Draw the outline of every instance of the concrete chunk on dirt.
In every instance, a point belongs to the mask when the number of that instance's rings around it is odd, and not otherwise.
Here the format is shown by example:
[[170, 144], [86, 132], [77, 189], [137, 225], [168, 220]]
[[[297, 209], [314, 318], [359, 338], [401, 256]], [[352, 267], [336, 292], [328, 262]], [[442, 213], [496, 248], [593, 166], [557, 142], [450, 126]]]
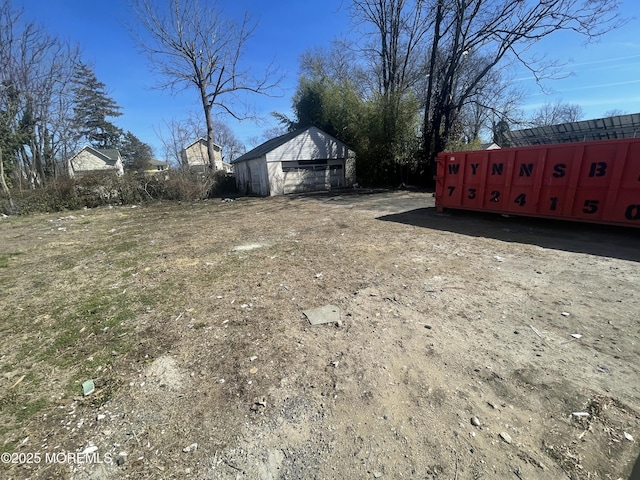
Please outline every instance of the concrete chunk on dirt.
[[340, 309], [333, 305], [328, 305], [320, 307], [314, 309], [306, 310], [302, 312], [308, 319], [311, 325], [317, 325], [329, 323], [339, 323], [340, 319]]

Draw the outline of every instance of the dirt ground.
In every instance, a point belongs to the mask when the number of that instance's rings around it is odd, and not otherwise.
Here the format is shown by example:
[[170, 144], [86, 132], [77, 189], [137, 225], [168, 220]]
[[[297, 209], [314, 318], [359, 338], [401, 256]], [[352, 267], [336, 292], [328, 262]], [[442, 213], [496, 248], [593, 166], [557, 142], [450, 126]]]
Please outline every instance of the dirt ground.
[[[4, 294], [0, 298], [0, 381], [0, 445], [18, 461], [20, 453], [63, 452], [57, 460], [4, 462], [0, 467], [2, 478], [139, 479], [399, 479], [627, 479], [640, 450], [640, 230], [456, 212], [436, 214], [431, 194], [414, 192], [375, 192], [314, 195], [101, 209], [0, 220], [0, 285]], [[303, 311], [327, 305], [338, 307], [340, 322], [312, 326]], [[70, 460], [66, 452], [92, 452], [91, 461]], [[83, 397], [81, 382], [93, 378], [97, 391]], [[81, 309], [98, 290], [101, 300]]]

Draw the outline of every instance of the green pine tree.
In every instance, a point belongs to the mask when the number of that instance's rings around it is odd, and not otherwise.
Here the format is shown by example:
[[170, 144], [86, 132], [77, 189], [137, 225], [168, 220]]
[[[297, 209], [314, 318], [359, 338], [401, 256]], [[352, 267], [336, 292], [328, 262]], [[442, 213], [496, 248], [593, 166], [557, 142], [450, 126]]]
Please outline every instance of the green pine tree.
[[110, 117], [117, 117], [121, 115], [120, 108], [113, 99], [107, 94], [105, 84], [98, 80], [93, 69], [84, 63], [81, 63], [77, 66], [73, 81], [74, 107], [74, 122], [78, 138], [84, 139], [92, 146], [103, 149], [110, 148], [117, 148], [123, 131], [106, 119]]
[[125, 168], [132, 170], [141, 171], [147, 170], [150, 166], [149, 162], [153, 156], [153, 151], [150, 145], [143, 142], [128, 130], [124, 135], [120, 147], [120, 151]]
[[501, 147], [506, 148], [511, 146], [508, 135], [510, 128], [508, 122], [502, 119], [493, 125], [493, 136], [492, 141]]

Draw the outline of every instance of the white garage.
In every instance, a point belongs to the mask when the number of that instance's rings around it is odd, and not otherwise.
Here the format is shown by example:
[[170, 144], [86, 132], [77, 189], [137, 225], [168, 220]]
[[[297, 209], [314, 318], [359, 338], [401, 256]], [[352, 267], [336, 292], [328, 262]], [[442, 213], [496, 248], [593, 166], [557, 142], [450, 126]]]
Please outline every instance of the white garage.
[[355, 182], [355, 153], [342, 142], [316, 127], [307, 127], [270, 140], [241, 156], [232, 162], [238, 187], [241, 193], [265, 196], [304, 192], [328, 190], [350, 186]]

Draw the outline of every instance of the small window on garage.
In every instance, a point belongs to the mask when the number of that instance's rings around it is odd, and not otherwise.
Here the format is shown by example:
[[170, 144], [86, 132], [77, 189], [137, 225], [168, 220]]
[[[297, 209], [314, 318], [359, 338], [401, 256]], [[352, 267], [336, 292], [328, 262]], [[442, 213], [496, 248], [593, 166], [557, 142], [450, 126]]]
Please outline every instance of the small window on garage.
[[321, 160], [316, 159], [314, 160], [299, 160], [298, 163], [301, 166], [310, 166], [323, 165], [327, 165], [328, 161], [327, 159]]

